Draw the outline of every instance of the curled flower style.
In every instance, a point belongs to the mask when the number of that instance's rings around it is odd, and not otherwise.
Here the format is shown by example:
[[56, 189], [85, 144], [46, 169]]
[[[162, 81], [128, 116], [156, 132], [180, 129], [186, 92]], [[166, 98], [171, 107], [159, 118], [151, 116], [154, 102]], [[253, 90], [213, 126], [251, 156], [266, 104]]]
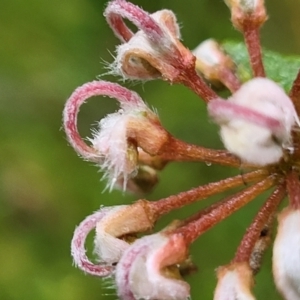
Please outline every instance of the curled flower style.
[[74, 233], [71, 245], [71, 253], [74, 260], [74, 264], [82, 270], [87, 273], [93, 275], [103, 277], [111, 275], [113, 271], [113, 267], [109, 265], [103, 264], [96, 265], [91, 262], [86, 255], [86, 251], [84, 246], [86, 238], [90, 231], [95, 228], [96, 224], [102, 219], [109, 210], [109, 208], [103, 208], [103, 209], [89, 216], [83, 221], [80, 224], [76, 229]]
[[[138, 193], [148, 191], [158, 182], [158, 172], [173, 162], [204, 162], [237, 168], [240, 174], [190, 189], [155, 201], [139, 200], [133, 204], [105, 207], [85, 219], [75, 230], [71, 250], [76, 265], [85, 272], [97, 276], [114, 278], [119, 298], [123, 300], [186, 300], [191, 296], [190, 287], [183, 277], [196, 269], [189, 254], [191, 244], [214, 226], [263, 194], [267, 197], [245, 233], [231, 262], [219, 268], [217, 272], [218, 282], [214, 297], [215, 300], [255, 300], [252, 289], [255, 283], [255, 276], [262, 266], [265, 251], [271, 243], [275, 216], [279, 206], [287, 194], [289, 205], [279, 215], [279, 226], [273, 249], [273, 270], [276, 286], [286, 300], [299, 300], [300, 272], [300, 238], [299, 234], [300, 206], [300, 136], [299, 132], [300, 98], [300, 71], [292, 83], [290, 90], [280, 81], [267, 78], [259, 37], [259, 30], [267, 18], [263, 0], [249, 1], [227, 0], [234, 26], [243, 33], [251, 67], [248, 77], [241, 74], [237, 58], [212, 39], [203, 42], [192, 52], [181, 43], [179, 28], [174, 12], [162, 10], [150, 14], [125, 0], [116, 0], [108, 3], [105, 12], [106, 20], [122, 44], [118, 46], [113, 71], [127, 79], [147, 80], [161, 78], [170, 82], [184, 84], [206, 103], [210, 117], [220, 126], [220, 134], [226, 150], [211, 149], [187, 143], [175, 137], [164, 128], [157, 116], [136, 93], [117, 84], [104, 81], [94, 81], [77, 88], [67, 101], [64, 113], [64, 126], [68, 140], [78, 154], [87, 160], [97, 163], [104, 171], [111, 187], [119, 187]], [[89, 98], [98, 95], [107, 96], [118, 100], [121, 107], [119, 111], [108, 115], [99, 122], [99, 128], [90, 139], [90, 144], [85, 143], [78, 133], [77, 118], [80, 106]], [[170, 212], [231, 189], [236, 189], [232, 194], [184, 219], [174, 221], [159, 232], [153, 232], [156, 222]], [[91, 230], [95, 230], [95, 252], [99, 263], [92, 263], [86, 255], [85, 240]], [[227, 88], [231, 95], [225, 100], [214, 91], [214, 87]], [[137, 28], [136, 34], [126, 25], [124, 18], [133, 23]], [[249, 79], [251, 72], [254, 78]]]

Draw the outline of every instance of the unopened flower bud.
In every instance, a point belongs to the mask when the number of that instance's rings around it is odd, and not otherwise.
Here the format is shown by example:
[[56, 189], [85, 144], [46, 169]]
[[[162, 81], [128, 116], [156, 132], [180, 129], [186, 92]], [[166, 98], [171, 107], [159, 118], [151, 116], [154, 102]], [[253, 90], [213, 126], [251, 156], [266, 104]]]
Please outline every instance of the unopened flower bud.
[[172, 266], [183, 261], [187, 258], [187, 252], [186, 245], [182, 237], [178, 235], [172, 236], [165, 235], [161, 232], [150, 236], [146, 236], [136, 241], [126, 250], [118, 264], [116, 270], [116, 281], [119, 297], [122, 299], [137, 299], [160, 300], [188, 300], [190, 292], [188, 284], [182, 280], [180, 276], [177, 272], [177, 268]]
[[296, 122], [299, 122], [293, 105], [289, 97], [285, 94], [284, 90], [271, 80], [264, 78], [255, 78], [246, 83], [226, 101], [220, 100], [214, 100], [210, 102], [208, 106], [209, 112], [216, 122], [221, 125], [221, 136], [225, 146], [228, 150], [239, 157], [244, 162], [260, 165], [265, 165], [275, 163], [279, 161], [283, 155], [283, 149], [291, 146], [291, 131]]
[[233, 61], [229, 56], [225, 54], [221, 47], [216, 41], [212, 39], [208, 39], [197, 46], [193, 51], [193, 54], [197, 57], [196, 64], [196, 70], [203, 74], [206, 79], [210, 81], [219, 81], [219, 73], [221, 68], [227, 68], [233, 70], [235, 66]]
[[285, 208], [280, 214], [278, 218], [279, 225], [278, 228], [278, 232], [274, 243], [273, 256], [273, 272], [275, 281], [277, 288], [286, 300], [296, 300], [300, 299], [300, 209]]
[[259, 27], [267, 20], [267, 16], [264, 3], [264, 0], [224, 0], [231, 10], [231, 15], [232, 21], [234, 26], [242, 31], [245, 26], [250, 25], [254, 27]]
[[255, 299], [251, 291], [253, 284], [253, 276], [252, 271], [249, 266], [245, 263], [232, 263], [230, 265], [218, 268], [217, 273], [218, 279], [218, 283], [215, 292], [214, 296], [214, 300], [255, 300]]

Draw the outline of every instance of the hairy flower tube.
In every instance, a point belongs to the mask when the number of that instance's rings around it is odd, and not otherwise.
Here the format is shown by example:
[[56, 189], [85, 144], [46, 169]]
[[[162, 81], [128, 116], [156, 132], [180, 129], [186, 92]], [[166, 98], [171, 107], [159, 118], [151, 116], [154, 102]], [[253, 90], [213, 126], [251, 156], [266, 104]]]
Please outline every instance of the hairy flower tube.
[[[111, 65], [112, 73], [126, 79], [142, 80], [162, 79], [171, 83], [184, 84], [206, 103], [209, 118], [220, 126], [220, 135], [225, 149], [211, 149], [188, 143], [177, 138], [165, 129], [156, 112], [152, 111], [136, 93], [115, 83], [104, 81], [92, 81], [77, 88], [67, 101], [63, 115], [65, 132], [68, 140], [78, 154], [86, 160], [96, 163], [104, 173], [110, 189], [120, 187], [128, 191], [140, 193], [150, 191], [158, 181], [157, 174], [173, 162], [206, 162], [236, 168], [241, 171], [240, 175], [208, 183], [155, 201], [139, 200], [132, 204], [104, 207], [84, 219], [75, 230], [71, 246], [71, 251], [75, 265], [86, 273], [100, 277], [108, 277], [114, 280], [119, 300], [189, 300], [192, 288], [185, 280], [185, 276], [196, 269], [189, 251], [192, 244], [210, 229], [262, 194], [266, 195], [266, 199], [248, 227], [231, 261], [217, 269], [217, 286], [213, 296], [215, 300], [255, 300], [253, 289], [256, 275], [262, 267], [265, 251], [272, 243], [272, 233], [279, 205], [288, 197], [288, 206], [279, 214], [277, 232], [273, 248], [273, 270], [275, 285], [285, 300], [300, 300], [300, 237], [299, 233], [300, 213], [300, 139], [299, 130], [300, 98], [300, 71], [288, 88], [286, 83], [266, 77], [267, 70], [260, 42], [259, 32], [267, 17], [263, 0], [250, 1], [229, 0], [225, 1], [230, 8], [233, 25], [243, 34], [250, 65], [249, 75], [245, 76], [240, 70], [237, 58], [224, 47], [212, 39], [203, 42], [192, 51], [182, 44], [179, 27], [174, 12], [164, 9], [150, 14], [126, 0], [115, 0], [108, 3], [104, 13], [106, 20], [121, 44], [116, 47], [115, 61]], [[117, 99], [121, 109], [101, 119], [86, 144], [77, 130], [77, 117], [81, 105], [92, 96], [106, 96]], [[155, 230], [156, 222], [170, 212], [232, 189], [232, 194], [204, 208], [185, 219], [175, 220], [160, 231]], [[90, 231], [95, 231], [94, 243], [97, 262], [92, 262], [86, 253], [85, 241]], [[223, 99], [214, 89], [226, 89], [231, 95]], [[125, 19], [135, 25], [137, 29], [135, 33], [126, 25]]]

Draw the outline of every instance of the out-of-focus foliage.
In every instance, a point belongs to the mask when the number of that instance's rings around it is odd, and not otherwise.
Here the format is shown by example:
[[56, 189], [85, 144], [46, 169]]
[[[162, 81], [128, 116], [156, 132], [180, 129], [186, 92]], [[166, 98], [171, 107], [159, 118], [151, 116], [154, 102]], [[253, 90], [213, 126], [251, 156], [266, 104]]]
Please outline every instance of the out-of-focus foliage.
[[[264, 50], [263, 53], [263, 59], [266, 71], [267, 76], [271, 78], [276, 82], [282, 86], [287, 92], [291, 89], [294, 79], [295, 79], [300, 68], [300, 57], [293, 57], [283, 56], [279, 54], [272, 51]], [[246, 47], [244, 43], [224, 42], [222, 45], [224, 49], [230, 56], [234, 58], [234, 61], [237, 67], [237, 72], [240, 78], [242, 78], [245, 82], [251, 78], [252, 74], [249, 64], [248, 55]]]
[[[133, 202], [137, 197], [125, 195], [117, 191], [110, 194], [102, 192], [105, 186], [96, 168], [78, 158], [68, 145], [61, 127], [61, 114], [65, 100], [77, 86], [105, 72], [105, 61], [111, 62], [114, 48], [118, 41], [106, 24], [102, 14], [106, 1], [97, 0], [60, 0], [46, 1], [30, 0], [16, 1], [2, 1], [0, 13], [0, 131], [1, 139], [0, 158], [0, 299], [7, 300], [49, 300], [116, 299], [114, 291], [107, 288], [111, 284], [92, 277], [86, 276], [72, 266], [69, 245], [75, 225], [101, 205], [110, 205]], [[164, 82], [154, 81], [143, 85], [127, 84], [130, 88], [137, 90], [148, 103], [158, 109], [163, 124], [174, 135], [187, 141], [211, 147], [222, 147], [218, 137], [217, 129], [207, 118], [204, 104], [188, 90], [181, 86], [170, 86]], [[226, 263], [232, 258], [238, 242], [262, 199], [256, 201], [200, 238], [191, 250], [200, 272], [190, 277], [194, 299], [211, 299], [215, 284], [214, 269], [218, 266]], [[174, 10], [182, 27], [182, 33], [186, 46], [193, 48], [202, 40], [211, 37], [218, 39], [241, 40], [241, 36], [232, 27], [229, 21], [229, 12], [222, 0], [158, 1], [135, 0], [149, 12], [165, 7]], [[263, 31], [262, 36], [265, 47], [289, 54], [300, 53], [299, 20], [300, 4], [292, 0], [282, 2], [266, 0], [269, 9], [270, 19]], [[230, 169], [191, 163], [181, 164], [175, 163], [162, 172], [160, 183], [148, 199], [157, 199], [214, 180], [234, 174]], [[94, 98], [80, 113], [80, 128], [82, 135], [90, 135], [90, 124], [117, 108], [113, 100]], [[280, 299], [271, 281], [270, 251], [262, 271], [257, 277], [256, 293], [259, 299]], [[219, 197], [175, 213], [162, 221], [159, 226], [166, 224], [172, 217], [182, 218]], [[117, 79], [106, 77], [109, 81]]]

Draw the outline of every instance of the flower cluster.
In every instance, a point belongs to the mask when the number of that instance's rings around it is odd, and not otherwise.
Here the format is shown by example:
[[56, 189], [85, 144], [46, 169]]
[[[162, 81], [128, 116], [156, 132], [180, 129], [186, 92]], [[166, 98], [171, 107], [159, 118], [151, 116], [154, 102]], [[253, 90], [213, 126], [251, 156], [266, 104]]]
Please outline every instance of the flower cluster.
[[[254, 277], [259, 270], [264, 252], [270, 244], [270, 235], [279, 203], [288, 195], [289, 205], [278, 215], [279, 224], [273, 251], [273, 270], [275, 283], [282, 296], [288, 300], [300, 299], [300, 147], [299, 125], [300, 101], [300, 72], [287, 95], [279, 84], [266, 77], [259, 37], [259, 28], [268, 20], [263, 0], [225, 0], [231, 11], [232, 23], [243, 34], [254, 78], [246, 81], [237, 74], [235, 62], [215, 40], [204, 41], [192, 52], [180, 42], [180, 32], [174, 12], [167, 10], [161, 10], [151, 14], [124, 0], [115, 0], [108, 3], [104, 14], [108, 23], [121, 43], [116, 50], [115, 60], [111, 66], [111, 72], [126, 79], [143, 80], [162, 79], [171, 83], [179, 83], [186, 86], [207, 103], [208, 114], [220, 127], [220, 135], [226, 150], [214, 150], [187, 143], [176, 138], [163, 127], [156, 112], [152, 111], [137, 94], [115, 83], [103, 81], [94, 81], [77, 88], [67, 101], [64, 112], [64, 126], [68, 140], [78, 154], [100, 166], [108, 180], [109, 188], [119, 187], [134, 192], [147, 192], [157, 183], [157, 173], [171, 161], [198, 161], [242, 168], [244, 174], [214, 182], [152, 202], [142, 199], [130, 205], [103, 207], [88, 217], [76, 228], [72, 242], [71, 249], [75, 264], [86, 273], [101, 277], [112, 277], [115, 281], [119, 298], [125, 300], [145, 299], [152, 300], [180, 300], [189, 299], [190, 287], [184, 280], [184, 268], [192, 268], [189, 247], [201, 235], [264, 192], [270, 189], [270, 194], [248, 228], [231, 262], [217, 269], [218, 282], [214, 296], [214, 300], [255, 299], [252, 293]], [[77, 131], [77, 116], [80, 107], [88, 98], [99, 95], [107, 96], [120, 102], [120, 109], [99, 121], [99, 129], [86, 144]], [[239, 186], [241, 190], [185, 219], [171, 223], [159, 233], [147, 234], [158, 219], [171, 211], [208, 197]], [[100, 260], [98, 264], [91, 262], [86, 255], [85, 240], [91, 230], [95, 230], [95, 252]], [[225, 86], [232, 95], [226, 99], [221, 98], [210, 86]], [[137, 32], [132, 32], [123, 19], [127, 19], [137, 27]]]

